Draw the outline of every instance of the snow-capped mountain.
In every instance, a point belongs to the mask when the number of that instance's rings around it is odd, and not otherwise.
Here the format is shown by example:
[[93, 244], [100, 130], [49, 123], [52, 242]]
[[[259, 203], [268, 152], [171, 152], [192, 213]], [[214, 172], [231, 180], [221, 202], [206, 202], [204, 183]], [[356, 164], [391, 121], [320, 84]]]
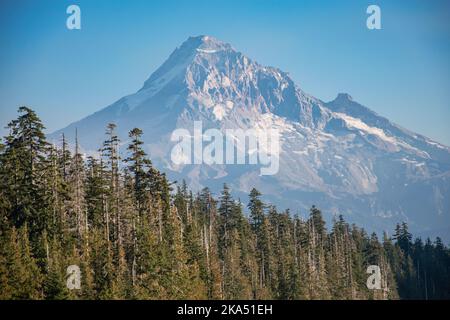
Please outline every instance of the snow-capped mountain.
[[[102, 144], [106, 123], [117, 123], [119, 136], [125, 146], [128, 142], [128, 131], [136, 126], [143, 129], [147, 151], [154, 162], [174, 180], [185, 179], [192, 188], [197, 189], [207, 186], [217, 193], [226, 181], [236, 195], [246, 202], [246, 195], [252, 187], [258, 188], [270, 202], [282, 209], [291, 208], [293, 213], [304, 214], [313, 203], [321, 208], [325, 215], [343, 214], [348, 220], [359, 223], [373, 231], [392, 230], [394, 222], [407, 221], [412, 229], [422, 235], [439, 235], [450, 239], [450, 148], [400, 127], [356, 102], [347, 94], [340, 94], [332, 102], [324, 102], [302, 91], [286, 73], [276, 68], [263, 66], [237, 51], [230, 45], [208, 36], [190, 37], [153, 73], [140, 90], [81, 120], [49, 136], [57, 142], [62, 131], [73, 140], [76, 127], [83, 149], [94, 152]], [[281, 136], [278, 174], [262, 177], [257, 165], [175, 165], [171, 160], [171, 151], [175, 143], [170, 141], [171, 133], [177, 128], [193, 129], [193, 121], [201, 120], [204, 128], [233, 129], [253, 129], [264, 132], [270, 129], [278, 129]]]

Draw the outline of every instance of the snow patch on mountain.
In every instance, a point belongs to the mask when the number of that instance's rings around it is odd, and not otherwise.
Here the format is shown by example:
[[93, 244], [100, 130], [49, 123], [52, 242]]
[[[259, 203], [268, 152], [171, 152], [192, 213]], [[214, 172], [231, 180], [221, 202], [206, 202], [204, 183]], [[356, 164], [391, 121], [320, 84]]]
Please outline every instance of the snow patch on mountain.
[[[97, 150], [104, 138], [104, 128], [109, 121], [117, 123], [120, 137], [126, 145], [129, 130], [135, 127], [143, 129], [146, 148], [153, 162], [167, 172], [170, 178], [179, 181], [184, 178], [194, 190], [208, 187], [217, 193], [225, 182], [244, 200], [248, 191], [253, 187], [260, 189], [268, 201], [283, 209], [289, 207], [304, 213], [313, 204], [322, 208], [325, 214], [343, 214], [350, 220], [374, 230], [392, 229], [392, 224], [407, 219], [412, 230], [431, 232], [442, 226], [450, 227], [450, 148], [398, 126], [357, 102], [348, 94], [340, 93], [334, 101], [324, 102], [304, 92], [287, 73], [274, 67], [262, 66], [227, 44], [208, 35], [189, 38], [175, 50], [161, 66], [149, 77], [140, 90], [50, 136], [58, 143], [62, 132], [73, 141], [75, 128], [78, 128], [79, 138], [85, 150]], [[273, 176], [261, 178], [258, 166], [214, 165], [174, 165], [170, 157], [173, 144], [170, 140], [171, 132], [177, 128], [191, 129], [194, 121], [202, 121], [204, 128], [253, 130], [262, 135], [275, 128], [280, 134], [279, 173]], [[127, 151], [123, 148], [123, 157]]]
[[374, 127], [369, 126], [363, 122], [359, 119], [340, 113], [335, 113], [337, 116], [344, 120], [349, 127], [358, 129], [365, 133], [370, 134], [376, 136], [385, 141], [393, 144], [396, 145], [397, 143], [396, 139], [392, 137], [387, 136], [385, 132], [382, 129]]

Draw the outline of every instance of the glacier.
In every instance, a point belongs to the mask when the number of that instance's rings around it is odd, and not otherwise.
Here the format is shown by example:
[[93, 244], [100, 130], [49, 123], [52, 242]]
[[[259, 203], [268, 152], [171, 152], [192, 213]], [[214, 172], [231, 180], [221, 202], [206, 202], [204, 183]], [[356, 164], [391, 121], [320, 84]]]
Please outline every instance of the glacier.
[[[145, 82], [141, 89], [82, 119], [48, 136], [58, 144], [62, 132], [73, 141], [76, 128], [79, 140], [85, 152], [94, 154], [104, 140], [104, 128], [108, 122], [116, 122], [122, 147], [121, 154], [125, 157], [129, 130], [137, 126], [143, 130], [146, 150], [154, 163], [174, 181], [184, 179], [195, 191], [207, 186], [217, 194], [226, 182], [235, 196], [247, 202], [247, 194], [253, 186], [263, 193], [265, 200], [281, 209], [291, 209], [292, 214], [306, 215], [312, 204], [321, 208], [329, 221], [335, 216], [341, 214], [348, 220], [362, 225], [369, 230], [378, 232], [393, 230], [395, 223], [406, 221], [414, 232], [422, 236], [439, 236], [450, 242], [450, 148], [426, 137], [403, 128], [355, 101], [349, 94], [341, 93], [332, 101], [325, 102], [303, 91], [286, 72], [273, 67], [262, 66], [228, 44], [210, 36], [198, 36], [187, 38]], [[281, 136], [279, 161], [280, 171], [274, 176], [260, 176], [258, 165], [174, 165], [169, 157], [174, 144], [170, 139], [171, 133], [178, 128], [192, 130], [194, 121], [202, 121], [204, 128], [278, 130]]]

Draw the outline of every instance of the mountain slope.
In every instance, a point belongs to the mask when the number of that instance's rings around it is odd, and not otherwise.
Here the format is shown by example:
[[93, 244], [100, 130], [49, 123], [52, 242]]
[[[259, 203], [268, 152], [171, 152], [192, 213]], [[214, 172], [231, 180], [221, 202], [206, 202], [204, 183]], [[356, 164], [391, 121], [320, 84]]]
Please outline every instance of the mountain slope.
[[[135, 126], [143, 129], [147, 149], [153, 161], [169, 173], [172, 179], [185, 179], [195, 190], [207, 186], [216, 192], [226, 181], [235, 193], [243, 197], [255, 185], [278, 207], [299, 209], [301, 213], [313, 204], [319, 205], [328, 215], [343, 214], [352, 221], [362, 224], [371, 230], [392, 229], [392, 224], [399, 221], [408, 221], [413, 231], [436, 235], [437, 229], [450, 228], [450, 148], [402, 128], [354, 101], [348, 94], [339, 94], [335, 100], [326, 103], [303, 92], [286, 73], [276, 68], [261, 66], [227, 44], [208, 36], [190, 37], [152, 74], [139, 91], [123, 98], [109, 106], [51, 135], [56, 142], [63, 131], [71, 140], [77, 127], [82, 146], [89, 152], [97, 150], [104, 138], [104, 128], [108, 122], [116, 122], [123, 145], [127, 143], [127, 132]], [[280, 131], [279, 173], [271, 176], [260, 176], [259, 165], [174, 165], [170, 156], [174, 144], [169, 138], [175, 128], [185, 128], [192, 132], [193, 121], [202, 121], [203, 128], [234, 129], [254, 129], [258, 132], [265, 132], [274, 128]]]

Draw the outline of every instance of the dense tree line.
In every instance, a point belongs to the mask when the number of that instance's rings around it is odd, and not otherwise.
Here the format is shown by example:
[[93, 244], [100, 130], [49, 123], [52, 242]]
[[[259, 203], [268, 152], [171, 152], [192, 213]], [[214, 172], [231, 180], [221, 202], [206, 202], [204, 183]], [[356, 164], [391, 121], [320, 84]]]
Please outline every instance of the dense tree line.
[[[435, 242], [413, 240], [406, 224], [398, 225], [392, 238], [385, 235], [380, 243], [376, 233], [369, 235], [361, 228], [347, 223], [342, 216], [337, 217], [328, 232], [319, 209], [313, 206], [305, 219], [266, 205], [255, 188], [250, 192], [248, 206], [234, 199], [226, 185], [216, 199], [207, 188], [196, 194], [192, 193], [184, 182], [178, 185], [169, 182], [165, 175], [155, 168], [143, 149], [142, 132], [138, 127], [130, 131], [126, 157], [121, 159], [119, 151], [120, 142], [114, 123], [106, 127], [105, 140], [98, 157], [83, 157], [77, 140], [71, 148], [63, 135], [59, 147], [49, 144], [43, 132], [44, 126], [32, 109], [20, 107], [18, 118], [8, 124], [9, 133], [0, 145], [0, 299], [345, 299], [450, 298], [450, 252], [438, 237]], [[381, 270], [381, 290], [369, 290], [366, 285], [368, 265], [378, 265]], [[66, 283], [68, 265], [78, 265], [82, 276], [80, 289], [69, 290]]]

